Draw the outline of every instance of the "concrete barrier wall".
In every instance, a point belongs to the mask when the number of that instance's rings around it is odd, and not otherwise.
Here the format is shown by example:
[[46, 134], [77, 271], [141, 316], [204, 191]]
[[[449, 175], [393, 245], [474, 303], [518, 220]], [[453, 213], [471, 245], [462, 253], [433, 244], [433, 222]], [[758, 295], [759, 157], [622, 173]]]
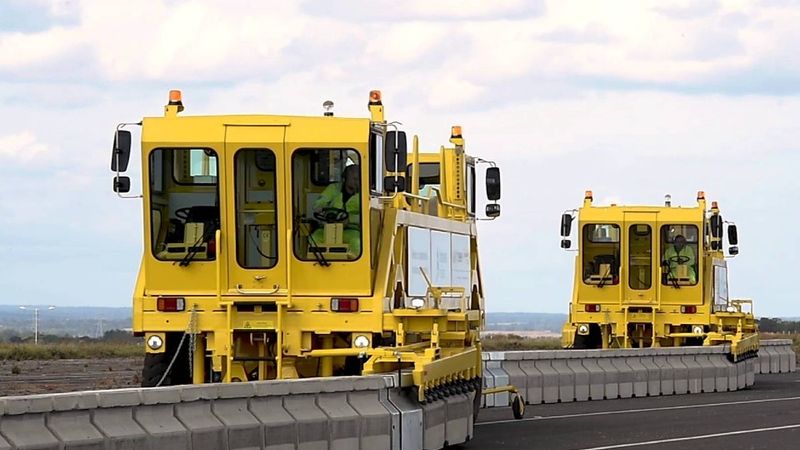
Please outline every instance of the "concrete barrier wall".
[[[693, 393], [734, 391], [754, 385], [756, 373], [786, 373], [795, 371], [796, 359], [791, 340], [763, 340], [758, 357], [747, 360], [740, 364], [733, 364], [727, 359], [728, 348], [724, 346], [704, 347], [591, 350], [558, 350], [491, 352], [484, 353], [484, 387], [492, 387], [510, 384], [516, 387], [528, 404], [551, 403]], [[484, 407], [505, 406], [509, 404], [508, 393], [488, 395], [482, 403]]]
[[225, 384], [217, 384], [141, 389], [126, 389], [0, 398], [0, 450], [21, 449], [277, 449], [436, 449], [470, 440], [473, 429], [473, 393], [454, 395], [421, 407], [407, 392], [396, 388], [397, 378], [393, 376], [374, 376]]
[[761, 340], [758, 356], [755, 361], [756, 369], [756, 373], [764, 374], [771, 373], [787, 373], [796, 371], [796, 355], [792, 346], [792, 340], [788, 339], [777, 339], [773, 340]]

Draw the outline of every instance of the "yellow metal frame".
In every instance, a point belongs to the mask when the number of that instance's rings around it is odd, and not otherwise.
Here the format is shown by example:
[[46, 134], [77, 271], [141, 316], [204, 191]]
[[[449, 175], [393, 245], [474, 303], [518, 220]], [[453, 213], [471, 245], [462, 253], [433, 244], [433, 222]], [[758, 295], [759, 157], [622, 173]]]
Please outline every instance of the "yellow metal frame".
[[[720, 240], [705, 235], [710, 215], [720, 215], [715, 203], [709, 210], [703, 195], [699, 195], [697, 205], [692, 207], [656, 206], [597, 206], [593, 204], [592, 194], [588, 191], [583, 205], [576, 214], [578, 249], [575, 259], [573, 293], [569, 308], [569, 317], [562, 330], [562, 347], [567, 348], [584, 347], [576, 341], [592, 333], [601, 348], [615, 348], [679, 346], [700, 342], [704, 345], [731, 344], [731, 359], [738, 360], [753, 356], [758, 351], [758, 336], [751, 300], [730, 300], [723, 309], [714, 305], [714, 267], [721, 267], [727, 270]], [[678, 287], [662, 284], [660, 261], [654, 257], [662, 254], [660, 228], [666, 224], [695, 225], [698, 231], [697, 284], [679, 283]], [[619, 244], [620, 248], [618, 284], [587, 283], [583, 279], [583, 229], [586, 224], [614, 224], [620, 227]], [[649, 225], [651, 231], [650, 288], [637, 290], [629, 286], [629, 238], [632, 225]], [[695, 308], [695, 313], [682, 312], [685, 307]], [[713, 241], [720, 243], [715, 250], [709, 244]], [[599, 307], [599, 311], [586, 311]]]
[[[293, 251], [292, 154], [302, 148], [350, 148], [361, 154], [361, 180], [369, 180], [369, 133], [385, 134], [388, 127], [382, 104], [370, 103], [370, 118], [309, 117], [253, 115], [180, 117], [178, 105], [167, 105], [164, 117], [143, 119], [142, 144], [145, 248], [133, 298], [133, 331], [138, 334], [191, 333], [194, 337], [192, 376], [193, 383], [295, 378], [310, 376], [331, 376], [345, 368], [346, 358], [361, 358], [364, 373], [409, 372], [420, 401], [436, 388], [474, 381], [481, 376], [480, 337], [484, 314], [474, 215], [468, 211], [465, 177], [472, 160], [464, 151], [464, 139], [456, 135], [438, 152], [420, 153], [418, 137], [414, 136], [410, 162], [439, 162], [441, 184], [434, 197], [419, 195], [419, 172], [413, 170], [410, 192], [391, 195], [370, 194], [367, 183], [362, 181], [362, 256], [354, 261], [332, 261], [329, 267], [296, 258]], [[216, 256], [212, 261], [194, 261], [185, 267], [156, 259], [151, 251], [150, 184], [149, 154], [158, 148], [208, 148], [216, 151], [221, 229], [215, 232]], [[236, 260], [233, 154], [245, 148], [268, 148], [276, 154], [276, 222], [278, 230], [278, 263], [269, 269], [245, 269]], [[472, 288], [428, 285], [431, 302], [419, 309], [408, 307], [409, 297], [405, 294], [407, 238], [405, 231], [410, 226], [469, 235]], [[186, 311], [158, 312], [157, 299], [163, 296], [181, 296], [185, 301]], [[358, 298], [359, 312], [346, 313], [329, 310], [332, 297]], [[458, 297], [460, 306], [453, 311], [438, 308], [441, 296]], [[367, 336], [372, 347], [355, 349], [351, 341], [358, 335]]]

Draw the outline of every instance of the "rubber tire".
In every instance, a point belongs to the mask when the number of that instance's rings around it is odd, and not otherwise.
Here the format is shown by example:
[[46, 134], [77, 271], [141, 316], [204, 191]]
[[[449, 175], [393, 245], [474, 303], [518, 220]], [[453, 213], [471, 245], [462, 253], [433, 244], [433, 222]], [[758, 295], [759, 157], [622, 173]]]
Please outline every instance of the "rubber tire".
[[[147, 354], [146, 353], [142, 371], [141, 384], [142, 387], [155, 387], [160, 380], [168, 366], [171, 359], [167, 357], [167, 353], [160, 353], [158, 354]], [[167, 376], [162, 384], [163, 385], [171, 385], [171, 377]]]
[[524, 402], [521, 396], [517, 394], [514, 397], [511, 405], [514, 418], [518, 420], [523, 419], [525, 411], [525, 407]]
[[[166, 337], [166, 350], [164, 353], [146, 354], [142, 371], [141, 383], [142, 387], [155, 387], [163, 375], [172, 359], [175, 350], [180, 342], [181, 335], [176, 333], [169, 333]], [[161, 385], [166, 386], [185, 384], [190, 384], [192, 380], [189, 375], [188, 347], [189, 343], [188, 337], [184, 343], [181, 353], [173, 365], [171, 372], [167, 376]]]

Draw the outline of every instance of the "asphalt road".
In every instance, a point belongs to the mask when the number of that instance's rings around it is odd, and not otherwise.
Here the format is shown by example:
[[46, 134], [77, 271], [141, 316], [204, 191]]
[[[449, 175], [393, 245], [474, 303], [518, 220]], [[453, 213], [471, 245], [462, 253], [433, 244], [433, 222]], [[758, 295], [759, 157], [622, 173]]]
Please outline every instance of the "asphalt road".
[[475, 428], [475, 436], [465, 449], [547, 449], [592, 450], [628, 448], [637, 449], [679, 450], [694, 449], [710, 450], [723, 449], [800, 449], [800, 371], [789, 374], [757, 375], [755, 386], [744, 391], [567, 403], [542, 405], [527, 405], [524, 420], [514, 420], [509, 408], [494, 408], [482, 410]]

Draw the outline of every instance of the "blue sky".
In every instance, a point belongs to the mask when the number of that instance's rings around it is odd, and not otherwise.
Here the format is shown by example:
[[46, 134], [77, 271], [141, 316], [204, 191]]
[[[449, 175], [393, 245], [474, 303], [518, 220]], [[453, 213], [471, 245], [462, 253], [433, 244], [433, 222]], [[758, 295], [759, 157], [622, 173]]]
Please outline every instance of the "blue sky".
[[593, 189], [597, 203], [660, 203], [667, 192], [675, 203], [691, 204], [698, 189], [720, 203], [726, 218], [739, 224], [741, 255], [731, 261], [731, 295], [754, 298], [758, 315], [800, 316], [793, 281], [799, 262], [796, 204], [800, 203], [800, 144], [798, 122], [800, 115], [800, 1], [479, 1], [337, 2], [183, 1], [0, 0], [0, 271], [0, 303], [128, 306], [142, 248], [140, 204], [113, 196], [108, 161], [114, 124], [160, 114], [169, 89], [182, 88], [188, 114], [251, 113], [320, 114], [322, 100], [333, 99], [337, 115], [365, 117], [368, 90], [382, 89], [389, 119], [400, 121], [430, 149], [446, 142], [451, 124], [462, 124], [470, 153], [498, 161], [503, 169], [503, 217], [481, 226], [481, 254], [490, 311], [566, 312], [571, 290], [572, 254], [559, 250], [558, 222], [561, 211], [579, 206], [584, 189]]

